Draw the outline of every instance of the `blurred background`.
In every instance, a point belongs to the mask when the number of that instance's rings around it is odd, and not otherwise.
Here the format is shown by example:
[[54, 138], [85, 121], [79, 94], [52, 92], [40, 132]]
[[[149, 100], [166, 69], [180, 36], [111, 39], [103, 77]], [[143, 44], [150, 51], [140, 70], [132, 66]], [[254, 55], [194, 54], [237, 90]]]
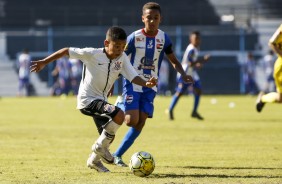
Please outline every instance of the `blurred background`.
[[[205, 94], [255, 94], [261, 90], [272, 90], [267, 80], [266, 61], [269, 55], [268, 40], [282, 22], [282, 0], [237, 0], [233, 1], [225, 0], [157, 0], [161, 6], [163, 19], [160, 28], [168, 34], [172, 40], [175, 53], [180, 61], [189, 42], [188, 36], [191, 31], [197, 30], [201, 32], [202, 41], [200, 50], [202, 55], [207, 54], [211, 55], [209, 62], [199, 72]], [[141, 20], [142, 6], [149, 1], [140, 0], [136, 1], [128, 0], [106, 0], [102, 1], [90, 0], [13, 0], [0, 0], [0, 96], [19, 96], [19, 58], [23, 51], [27, 51], [32, 60], [42, 59], [53, 52], [64, 47], [103, 47], [106, 30], [111, 26], [122, 26], [128, 34], [144, 26]], [[56, 92], [56, 82], [57, 78], [54, 72], [56, 62], [52, 65], [48, 65], [40, 74], [30, 74], [29, 78], [30, 82], [26, 89], [25, 96], [38, 96], [61, 95], [62, 91]], [[244, 81], [244, 67], [250, 53], [253, 57], [255, 74], [255, 91], [249, 91]], [[167, 73], [168, 79], [163, 95], [171, 95], [174, 91], [176, 80], [176, 74], [170, 65], [163, 69], [162, 73]], [[115, 94], [120, 94], [122, 90], [121, 85], [121, 79], [115, 85]]]

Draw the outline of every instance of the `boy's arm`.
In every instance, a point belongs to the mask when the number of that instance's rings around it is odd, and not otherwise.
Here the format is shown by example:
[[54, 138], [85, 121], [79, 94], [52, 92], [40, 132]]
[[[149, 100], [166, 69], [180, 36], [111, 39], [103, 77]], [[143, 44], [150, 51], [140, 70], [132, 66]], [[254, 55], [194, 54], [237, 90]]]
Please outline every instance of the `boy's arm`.
[[31, 62], [30, 71], [31, 72], [38, 72], [42, 70], [46, 65], [60, 58], [65, 56], [69, 56], [69, 48], [65, 48], [61, 49], [50, 55], [44, 59], [43, 60], [33, 61]]
[[281, 44], [275, 44], [270, 42], [269, 45], [271, 49], [281, 57], [282, 57], [282, 53], [281, 46], [282, 48]]
[[147, 81], [143, 80], [140, 76], [136, 76], [131, 82], [136, 84], [142, 86], [146, 87], [151, 88], [155, 86], [156, 86], [158, 80], [156, 79], [158, 78], [152, 77]]
[[203, 58], [199, 59], [194, 62], [189, 62], [189, 65], [193, 67], [196, 66], [197, 68], [197, 65], [200, 65], [200, 67], [205, 63], [207, 62], [210, 57], [210, 55], [205, 55]]
[[192, 83], [194, 82], [192, 77], [189, 75], [187, 75], [183, 69], [182, 65], [180, 63], [176, 57], [173, 53], [169, 54], [167, 56], [170, 62], [175, 69], [176, 71], [180, 73], [184, 81], [184, 82], [188, 83]]

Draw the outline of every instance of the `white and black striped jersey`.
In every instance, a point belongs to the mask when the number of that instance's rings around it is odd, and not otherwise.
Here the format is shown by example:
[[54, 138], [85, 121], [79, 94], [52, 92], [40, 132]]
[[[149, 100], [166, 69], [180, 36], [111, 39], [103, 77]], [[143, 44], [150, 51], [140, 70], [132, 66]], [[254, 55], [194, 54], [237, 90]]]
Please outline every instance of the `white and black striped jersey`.
[[104, 48], [82, 48], [84, 49], [76, 48], [69, 48], [69, 54], [70, 58], [78, 59], [82, 61], [84, 65], [78, 94], [77, 99], [77, 109], [81, 109], [87, 107], [93, 100], [97, 99], [101, 99], [107, 101], [107, 95], [116, 80], [121, 73], [127, 80], [131, 81], [138, 75], [137, 73], [131, 64], [126, 54], [124, 53], [116, 59], [110, 60], [106, 55]]

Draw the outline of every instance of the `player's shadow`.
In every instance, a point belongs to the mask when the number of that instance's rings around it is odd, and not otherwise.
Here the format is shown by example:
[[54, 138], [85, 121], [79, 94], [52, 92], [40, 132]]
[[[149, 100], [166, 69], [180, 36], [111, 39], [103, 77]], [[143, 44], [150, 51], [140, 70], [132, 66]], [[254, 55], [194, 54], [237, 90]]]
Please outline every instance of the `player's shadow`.
[[[208, 177], [213, 178], [259, 178], [282, 178], [282, 176], [278, 176], [260, 175], [249, 175], [251, 174], [245, 175], [241, 175], [221, 174], [178, 174], [172, 173], [164, 174], [152, 173], [150, 177], [159, 178], [187, 178], [185, 177], [200, 178]], [[177, 168], [188, 169], [202, 169], [223, 170], [282, 170], [282, 168], [264, 168], [244, 167], [215, 167], [197, 166], [185, 166], [181, 167], [177, 167]], [[168, 167], [170, 166], [166, 166], [164, 167]]]

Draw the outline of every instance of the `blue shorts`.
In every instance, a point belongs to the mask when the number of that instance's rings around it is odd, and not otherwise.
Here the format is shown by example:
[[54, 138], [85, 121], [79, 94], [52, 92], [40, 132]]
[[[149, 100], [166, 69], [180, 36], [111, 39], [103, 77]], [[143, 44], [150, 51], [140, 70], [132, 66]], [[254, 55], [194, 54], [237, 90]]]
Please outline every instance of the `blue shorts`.
[[148, 117], [151, 118], [153, 117], [154, 107], [153, 103], [156, 95], [156, 92], [152, 90], [150, 90], [143, 92], [135, 92], [131, 90], [128, 90], [124, 95], [124, 101], [125, 111], [130, 110], [138, 110], [148, 114]]
[[19, 78], [19, 90], [23, 89], [24, 87], [28, 87], [29, 83], [29, 78]]
[[[180, 93], [184, 93], [190, 85], [193, 85], [191, 84], [190, 84], [182, 82], [178, 82], [177, 84], [176, 91]], [[200, 80], [198, 80], [194, 82], [193, 87], [194, 88], [200, 89], [202, 88]]]

